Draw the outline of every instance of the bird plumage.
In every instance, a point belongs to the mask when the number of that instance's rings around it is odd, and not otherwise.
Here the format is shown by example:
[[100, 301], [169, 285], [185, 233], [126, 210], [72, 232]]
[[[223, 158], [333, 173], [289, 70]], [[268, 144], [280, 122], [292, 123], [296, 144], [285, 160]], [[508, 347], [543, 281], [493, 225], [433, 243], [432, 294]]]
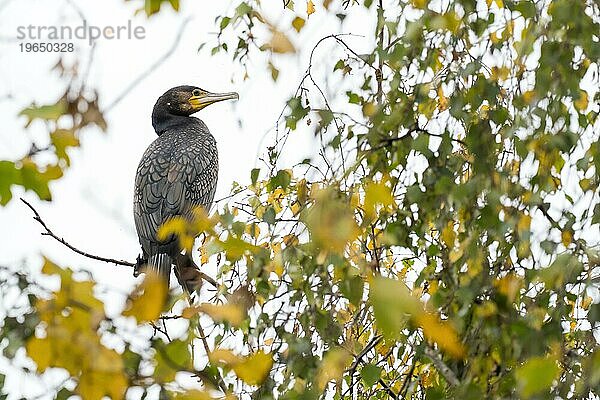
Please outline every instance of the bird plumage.
[[[200, 206], [208, 210], [214, 198], [218, 176], [218, 155], [216, 141], [202, 120], [188, 115], [198, 110], [188, 108], [188, 98], [193, 98], [199, 89], [194, 87], [185, 86], [172, 89], [159, 98], [153, 110], [153, 125], [158, 136], [149, 146], [142, 157], [136, 173], [134, 195], [134, 219], [143, 254], [143, 258], [147, 260], [148, 267], [156, 271], [165, 278], [168, 283], [172, 266], [181, 252], [176, 237], [170, 237], [162, 241], [158, 239], [157, 233], [160, 226], [175, 216], [192, 217], [193, 209]], [[204, 91], [209, 95], [218, 96]]]

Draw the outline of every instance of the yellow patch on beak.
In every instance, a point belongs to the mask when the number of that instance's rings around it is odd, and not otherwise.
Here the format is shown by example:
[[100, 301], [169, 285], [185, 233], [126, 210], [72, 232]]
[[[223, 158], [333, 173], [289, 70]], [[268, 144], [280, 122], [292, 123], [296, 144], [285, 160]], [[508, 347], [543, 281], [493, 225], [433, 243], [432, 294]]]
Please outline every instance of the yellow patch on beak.
[[239, 99], [239, 95], [235, 92], [223, 93], [214, 93], [206, 92], [198, 96], [194, 96], [190, 97], [188, 101], [194, 111], [198, 111], [211, 104], [222, 101], [226, 100]]

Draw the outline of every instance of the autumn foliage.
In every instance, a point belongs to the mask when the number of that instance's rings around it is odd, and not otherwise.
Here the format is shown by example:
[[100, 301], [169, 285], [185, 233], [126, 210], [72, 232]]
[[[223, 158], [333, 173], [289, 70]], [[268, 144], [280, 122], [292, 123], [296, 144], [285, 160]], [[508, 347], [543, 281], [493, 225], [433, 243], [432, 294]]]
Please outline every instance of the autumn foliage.
[[[160, 236], [177, 235], [182, 248], [200, 252], [197, 263], [217, 265], [216, 288], [207, 283], [192, 300], [175, 288], [169, 292], [157, 276], [145, 275], [119, 314], [108, 316], [89, 278], [46, 260], [41, 272], [60, 281], [55, 290], [44, 289], [34, 279], [9, 268], [2, 270], [2, 285], [19, 286], [20, 312], [9, 310], [4, 320], [0, 343], [8, 360], [23, 346], [41, 375], [54, 367], [66, 371], [66, 384], [57, 389], [60, 399], [76, 394], [85, 399], [118, 398], [150, 392], [177, 399], [248, 398], [260, 399], [515, 398], [593, 398], [600, 395], [599, 307], [600, 137], [599, 109], [600, 9], [597, 2], [579, 0], [521, 1], [286, 1], [282, 2], [234, 1], [228, 14], [215, 20], [217, 35], [201, 49], [207, 54], [228, 53], [244, 75], [247, 59], [264, 62], [266, 73], [277, 82], [280, 59], [296, 52], [306, 56], [307, 69], [276, 123], [273, 142], [266, 146], [262, 165], [246, 172], [212, 214], [199, 210], [193, 222], [177, 218], [162, 226]], [[67, 149], [78, 147], [80, 128], [91, 124], [107, 130], [95, 98], [81, 94], [74, 100], [62, 97], [55, 105], [27, 107], [22, 113], [29, 121], [46, 120], [53, 145], [41, 150], [55, 155], [56, 163], [37, 165], [32, 155], [1, 162], [0, 201], [11, 202], [11, 187], [19, 185], [50, 201], [49, 183], [70, 166]], [[358, 39], [337, 30], [316, 43], [303, 43], [303, 33], [319, 13], [340, 22], [357, 12], [366, 12], [374, 25], [369, 53], [354, 50]], [[287, 140], [294, 135], [306, 135], [319, 148], [311, 158], [296, 160]], [[148, 18], [159, 18], [165, 3], [178, 10], [179, 1], [145, 0]], [[60, 128], [56, 121], [60, 115], [71, 115], [72, 126]], [[73, 102], [86, 102], [89, 106], [83, 115]], [[277, 22], [268, 18], [275, 7], [282, 16]]]

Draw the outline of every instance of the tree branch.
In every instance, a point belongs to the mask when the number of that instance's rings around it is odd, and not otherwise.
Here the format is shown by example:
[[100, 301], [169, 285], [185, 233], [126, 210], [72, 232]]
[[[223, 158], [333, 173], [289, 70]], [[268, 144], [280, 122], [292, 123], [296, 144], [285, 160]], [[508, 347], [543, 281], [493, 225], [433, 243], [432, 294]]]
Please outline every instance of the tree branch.
[[[126, 266], [134, 268], [134, 273], [137, 277], [139, 267], [141, 266], [141, 260], [139, 259], [135, 262], [128, 262], [128, 261], [98, 256], [81, 250], [70, 244], [63, 238], [54, 233], [47, 225], [41, 217], [38, 211], [28, 202], [24, 198], [19, 199], [34, 213], [33, 219], [39, 223], [44, 228], [44, 232], [40, 233], [44, 236], [50, 236], [74, 252], [85, 257], [98, 261], [119, 265]], [[215, 279], [200, 271], [198, 273], [202, 279], [206, 281], [216, 288], [220, 287], [219, 286]]]
[[120, 260], [93, 255], [89, 253], [82, 251], [70, 244], [64, 239], [56, 235], [46, 224], [42, 219], [37, 210], [28, 202], [22, 198], [20, 200], [31, 209], [34, 214], [33, 219], [36, 221], [44, 228], [45, 232], [40, 233], [45, 236], [49, 236], [53, 238], [74, 252], [88, 258], [103, 262], [132, 267], [136, 267], [137, 263], [127, 262], [129, 261]]
[[424, 349], [424, 354], [430, 359], [436, 368], [442, 375], [448, 383], [452, 386], [459, 386], [460, 382], [453, 371], [445, 364], [442, 358], [437, 351], [432, 348], [426, 345]]

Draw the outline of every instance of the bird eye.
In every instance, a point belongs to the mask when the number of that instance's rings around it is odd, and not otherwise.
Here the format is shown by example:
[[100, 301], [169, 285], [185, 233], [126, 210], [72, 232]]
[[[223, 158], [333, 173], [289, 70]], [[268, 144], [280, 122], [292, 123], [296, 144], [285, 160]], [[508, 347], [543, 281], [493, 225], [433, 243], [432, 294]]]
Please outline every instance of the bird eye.
[[195, 89], [192, 91], [192, 95], [197, 97], [201, 95], [202, 93], [200, 89]]

